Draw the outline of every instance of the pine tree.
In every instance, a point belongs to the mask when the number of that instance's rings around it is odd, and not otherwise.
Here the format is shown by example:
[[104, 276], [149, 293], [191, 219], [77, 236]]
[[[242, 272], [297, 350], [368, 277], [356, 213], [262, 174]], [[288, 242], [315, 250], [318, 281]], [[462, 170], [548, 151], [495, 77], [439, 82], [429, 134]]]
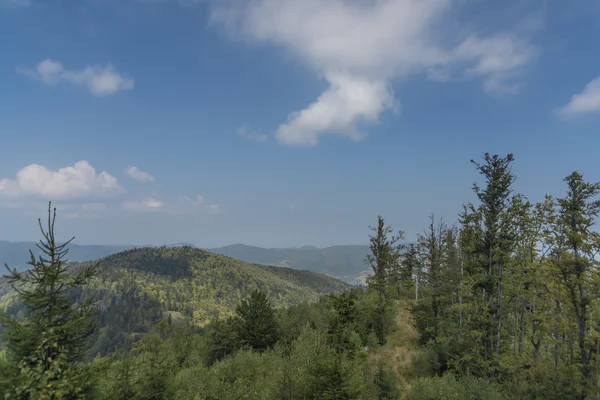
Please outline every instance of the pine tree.
[[263, 351], [275, 345], [279, 337], [278, 326], [274, 315], [274, 311], [266, 295], [260, 290], [256, 289], [251, 293], [250, 298], [241, 302], [237, 307], [236, 312], [239, 319], [238, 326], [238, 338], [245, 344], [258, 351]]
[[231, 354], [239, 348], [236, 319], [230, 317], [229, 319], [225, 320], [217, 319], [211, 326], [208, 337], [209, 349], [207, 361], [209, 366], [218, 361]]
[[360, 345], [360, 338], [354, 330], [358, 313], [355, 294], [352, 292], [347, 292], [337, 296], [330, 296], [334, 310], [334, 314], [329, 324], [328, 335], [328, 343], [339, 353], [345, 353], [352, 357], [358, 349]]
[[402, 286], [405, 290], [412, 290], [413, 286], [415, 289], [415, 300], [418, 301], [418, 289], [416, 285], [418, 280], [422, 273], [421, 265], [417, 247], [413, 244], [410, 244], [407, 250], [402, 254], [401, 271], [400, 279]]
[[327, 350], [323, 354], [319, 354], [317, 360], [309, 366], [309, 372], [312, 378], [312, 385], [309, 395], [309, 399], [330, 400], [359, 400], [363, 388], [361, 380], [355, 365], [342, 354], [333, 353]]
[[598, 269], [599, 263], [596, 257], [600, 248], [600, 234], [590, 231], [600, 213], [600, 200], [593, 199], [600, 194], [600, 183], [586, 183], [580, 173], [574, 172], [565, 178], [568, 188], [567, 197], [558, 200], [559, 210], [557, 231], [559, 232], [559, 245], [557, 253], [557, 266], [562, 278], [562, 283], [565, 289], [574, 314], [577, 328], [576, 338], [579, 349], [579, 360], [583, 382], [580, 399], [586, 398], [588, 390], [588, 380], [591, 375], [592, 362], [598, 347], [598, 337], [590, 338], [590, 309], [593, 295], [597, 293], [599, 285]]
[[383, 359], [380, 359], [377, 364], [375, 373], [373, 377], [373, 381], [376, 391], [375, 397], [379, 400], [391, 400], [400, 399], [402, 394], [398, 384], [398, 378], [393, 368], [386, 364]]
[[385, 319], [387, 298], [388, 278], [390, 269], [396, 268], [400, 265], [399, 260], [401, 247], [398, 242], [404, 238], [404, 234], [401, 230], [397, 236], [390, 236], [393, 231], [390, 226], [386, 226], [383, 218], [378, 215], [378, 223], [377, 227], [370, 227], [376, 233], [370, 236], [370, 249], [371, 253], [366, 258], [367, 262], [372, 268], [373, 274], [367, 278], [368, 287], [377, 293], [377, 312], [375, 324], [375, 332], [380, 344], [385, 343]]
[[491, 360], [494, 354], [500, 354], [503, 314], [503, 278], [513, 244], [512, 227], [511, 223], [512, 187], [515, 177], [511, 171], [511, 165], [514, 160], [512, 153], [502, 157], [485, 153], [481, 164], [472, 160], [479, 173], [484, 176], [486, 184], [484, 189], [475, 184], [473, 189], [481, 203], [478, 211], [481, 215], [483, 224], [483, 240], [479, 249], [480, 254], [485, 257], [486, 261], [481, 270], [485, 279], [483, 287], [483, 296], [489, 316], [485, 329], [485, 349], [484, 356], [485, 360]]
[[2, 321], [6, 329], [3, 333], [9, 358], [16, 364], [19, 372], [13, 386], [13, 392], [6, 395], [12, 398], [29, 399], [72, 399], [85, 398], [90, 382], [87, 372], [82, 363], [88, 338], [95, 332], [97, 311], [92, 296], [77, 300], [73, 298], [74, 291], [89, 282], [96, 274], [96, 265], [91, 265], [74, 271], [64, 259], [68, 252], [67, 246], [74, 238], [61, 245], [56, 243], [54, 232], [56, 208], [53, 212], [49, 203], [47, 231], [43, 227], [40, 219], [39, 224], [44, 239], [37, 245], [43, 255], [36, 259], [31, 251], [29, 263], [31, 270], [19, 272], [6, 266], [10, 273], [6, 278], [18, 295], [30, 314], [21, 321], [8, 317], [3, 317]]
[[433, 213], [430, 217], [430, 223], [428, 228], [424, 234], [418, 236], [419, 246], [427, 271], [427, 282], [430, 290], [431, 304], [430, 302], [433, 329], [431, 335], [433, 342], [437, 341], [439, 333], [440, 315], [442, 306], [441, 301], [443, 294], [444, 264], [445, 250], [444, 241], [447, 229], [445, 224], [442, 219], [436, 225]]

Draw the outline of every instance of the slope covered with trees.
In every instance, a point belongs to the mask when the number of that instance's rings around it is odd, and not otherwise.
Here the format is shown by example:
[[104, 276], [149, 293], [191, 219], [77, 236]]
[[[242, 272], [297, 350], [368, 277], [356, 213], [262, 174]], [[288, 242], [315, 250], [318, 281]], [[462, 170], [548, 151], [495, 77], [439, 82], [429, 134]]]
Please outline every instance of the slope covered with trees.
[[[269, 295], [275, 307], [281, 308], [307, 301], [317, 301], [322, 294], [341, 292], [349, 286], [336, 279], [308, 271], [250, 264], [191, 247], [135, 248], [106, 257], [98, 261], [98, 274], [84, 289], [73, 292], [74, 299], [92, 294], [96, 297], [101, 312], [99, 317], [100, 329], [94, 344], [90, 350], [91, 354], [107, 354], [119, 346], [127, 345], [165, 318], [188, 321], [198, 326], [203, 326], [219, 316], [226, 317], [233, 314], [238, 303], [255, 289], [260, 289]], [[0, 310], [20, 317], [26, 314], [23, 304], [5, 282], [0, 284]], [[77, 271], [89, 267], [97, 262], [70, 263], [70, 270]]]

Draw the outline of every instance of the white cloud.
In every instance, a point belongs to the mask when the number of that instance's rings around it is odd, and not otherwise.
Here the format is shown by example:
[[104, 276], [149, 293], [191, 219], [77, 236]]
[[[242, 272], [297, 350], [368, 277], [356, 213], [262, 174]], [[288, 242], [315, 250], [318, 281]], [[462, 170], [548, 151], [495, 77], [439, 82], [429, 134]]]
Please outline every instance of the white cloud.
[[140, 202], [133, 202], [129, 201], [122, 204], [122, 209], [129, 211], [140, 212], [157, 211], [162, 209], [165, 207], [165, 203], [152, 198], [148, 198]]
[[106, 198], [120, 194], [125, 191], [118, 183], [117, 179], [104, 171], [99, 173], [86, 161], [79, 161], [72, 166], [61, 168], [55, 171], [38, 164], [30, 164], [18, 172], [15, 179], [0, 178], [0, 198], [8, 199], [25, 198], [34, 198], [48, 200], [73, 200], [91, 198]]
[[234, 36], [260, 43], [272, 44], [287, 50], [328, 81], [330, 87], [304, 110], [291, 113], [286, 122], [280, 125], [276, 133], [277, 139], [285, 144], [315, 146], [323, 134], [338, 134], [354, 140], [360, 140], [364, 135], [358, 128], [361, 123], [375, 123], [384, 111], [398, 108], [398, 103], [389, 87], [392, 81], [424, 72], [437, 81], [482, 78], [484, 90], [489, 93], [515, 93], [520, 86], [510, 80], [518, 76], [519, 70], [534, 58], [538, 50], [525, 39], [508, 32], [501, 32], [488, 36], [470, 35], [453, 37], [441, 29], [455, 22], [450, 19], [458, 13], [450, 12], [461, 3], [451, 0], [392, 0], [362, 1], [340, 0], [231, 0], [214, 2], [210, 22], [223, 26]]
[[336, 74], [328, 77], [330, 84], [329, 89], [319, 96], [317, 100], [302, 111], [291, 113], [286, 123], [279, 126], [276, 136], [281, 143], [292, 145], [316, 145], [320, 134], [331, 133], [340, 134], [357, 141], [363, 138], [363, 134], [356, 127], [356, 122], [377, 122], [379, 116], [385, 109], [392, 109], [398, 106], [393, 94], [384, 81], [371, 80], [358, 76], [353, 76], [345, 74]]
[[265, 141], [269, 138], [267, 134], [263, 134], [256, 132], [250, 130], [246, 124], [244, 124], [238, 128], [236, 132], [239, 136], [249, 140], [261, 142]]
[[153, 182], [155, 179], [152, 175], [147, 172], [141, 170], [135, 166], [129, 166], [125, 169], [125, 173], [131, 178], [140, 182]]
[[569, 103], [557, 111], [559, 115], [566, 118], [588, 113], [596, 112], [600, 112], [600, 76], [587, 84], [581, 93], [573, 95], [570, 100]]
[[44, 59], [34, 69], [24, 68], [17, 68], [18, 73], [37, 79], [48, 85], [55, 85], [64, 82], [87, 87], [92, 94], [98, 96], [106, 96], [114, 94], [120, 91], [133, 89], [134, 85], [134, 80], [123, 76], [118, 72], [114, 68], [111, 64], [103, 67], [97, 66], [88, 66], [81, 70], [68, 70], [59, 62], [48, 59]]

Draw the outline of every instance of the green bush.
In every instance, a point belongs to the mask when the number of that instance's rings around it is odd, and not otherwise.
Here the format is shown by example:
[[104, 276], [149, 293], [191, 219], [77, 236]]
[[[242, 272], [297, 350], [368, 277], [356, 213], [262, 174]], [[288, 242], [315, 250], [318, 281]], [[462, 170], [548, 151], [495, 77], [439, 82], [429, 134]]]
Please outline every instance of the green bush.
[[448, 373], [441, 377], [423, 378], [418, 379], [413, 385], [412, 389], [408, 395], [407, 400], [500, 400], [509, 399], [491, 383], [468, 376], [458, 378], [453, 374]]

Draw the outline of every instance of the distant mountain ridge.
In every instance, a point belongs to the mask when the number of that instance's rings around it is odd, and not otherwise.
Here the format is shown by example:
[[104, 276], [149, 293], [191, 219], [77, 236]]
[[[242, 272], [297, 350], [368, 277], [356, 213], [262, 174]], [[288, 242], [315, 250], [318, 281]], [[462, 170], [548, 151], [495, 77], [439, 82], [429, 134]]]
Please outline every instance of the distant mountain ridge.
[[[205, 249], [212, 252], [255, 264], [281, 266], [308, 270], [333, 276], [352, 284], [363, 283], [369, 268], [364, 261], [369, 249], [367, 245], [343, 245], [320, 248], [313, 246], [305, 246], [294, 248], [264, 248], [240, 244], [234, 244], [222, 247]], [[73, 243], [69, 247], [68, 260], [76, 262], [91, 261], [116, 253], [135, 248], [156, 248], [162, 246], [146, 245], [86, 245]], [[40, 254], [35, 242], [18, 242], [0, 241], [0, 266], [7, 264], [12, 268], [23, 270], [28, 268], [29, 254], [30, 248], [36, 257]], [[171, 248], [190, 247], [199, 249], [201, 247], [185, 242], [179, 242], [165, 246]]]
[[239, 244], [235, 244], [218, 248], [206, 249], [209, 251], [252, 263], [268, 265], [285, 266], [300, 269], [305, 269], [333, 276], [352, 284], [362, 283], [369, 269], [365, 261], [370, 248], [366, 245], [343, 245], [320, 248], [312, 246], [305, 246], [298, 248], [264, 248]]

